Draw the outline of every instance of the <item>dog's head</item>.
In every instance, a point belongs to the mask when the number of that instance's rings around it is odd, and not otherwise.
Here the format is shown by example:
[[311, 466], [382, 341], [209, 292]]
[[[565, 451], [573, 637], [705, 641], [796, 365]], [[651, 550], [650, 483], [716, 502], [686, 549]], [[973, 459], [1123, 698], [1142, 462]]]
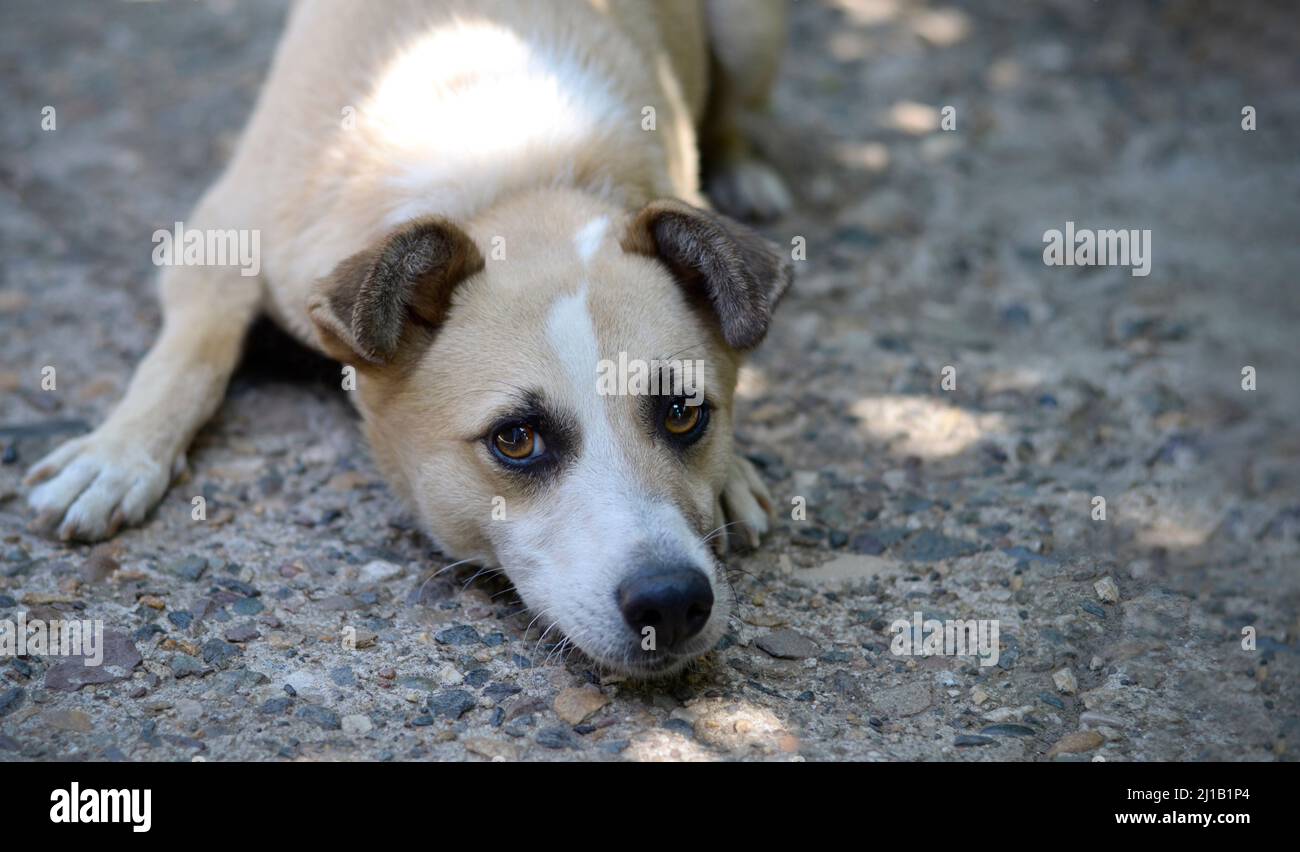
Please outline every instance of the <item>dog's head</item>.
[[717, 526], [718, 498], [732, 460], [732, 398], [741, 354], [762, 341], [773, 308], [790, 281], [791, 267], [770, 244], [740, 224], [680, 202], [659, 200], [630, 215], [581, 195], [551, 191], [505, 204], [468, 224], [433, 218], [411, 222], [341, 265], [315, 288], [310, 310], [326, 350], [358, 371], [357, 399], [377, 461], [447, 554], [502, 567], [545, 630], [553, 626], [593, 659], [620, 670], [641, 674], [667, 673], [711, 648], [725, 631], [731, 605], [728, 588], [706, 540]]

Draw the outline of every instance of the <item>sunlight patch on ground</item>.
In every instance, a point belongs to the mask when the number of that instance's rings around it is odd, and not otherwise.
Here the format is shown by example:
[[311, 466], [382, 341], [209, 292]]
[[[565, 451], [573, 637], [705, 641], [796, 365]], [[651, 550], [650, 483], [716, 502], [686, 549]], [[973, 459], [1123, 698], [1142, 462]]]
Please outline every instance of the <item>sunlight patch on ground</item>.
[[851, 406], [851, 413], [859, 419], [864, 434], [874, 441], [889, 443], [892, 452], [926, 458], [940, 458], [959, 454], [977, 442], [999, 432], [1005, 431], [1006, 425], [1002, 415], [970, 412], [934, 398], [896, 395], [864, 397]]

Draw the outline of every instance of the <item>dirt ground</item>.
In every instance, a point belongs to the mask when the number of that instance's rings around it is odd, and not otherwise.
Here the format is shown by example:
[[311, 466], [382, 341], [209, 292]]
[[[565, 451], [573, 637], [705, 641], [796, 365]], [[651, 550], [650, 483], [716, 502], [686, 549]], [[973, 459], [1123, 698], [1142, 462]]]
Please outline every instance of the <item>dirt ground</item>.
[[[1300, 752], [1300, 431], [1296, 375], [1300, 200], [1300, 34], [1288, 3], [836, 0], [794, 3], [791, 47], [764, 144], [800, 196], [798, 210], [764, 230], [779, 243], [807, 242], [794, 287], [742, 384], [740, 443], [766, 474], [783, 514], [759, 551], [728, 560], [741, 605], [723, 645], [683, 678], [649, 686], [600, 675], [581, 656], [552, 653], [508, 589], [445, 566], [375, 472], [333, 368], [260, 329], [226, 403], [189, 453], [189, 470], [147, 522], [97, 549], [64, 545], [30, 533], [20, 472], [60, 441], [101, 421], [158, 328], [150, 234], [183, 218], [229, 154], [265, 71], [285, 9], [280, 2], [5, 3], [0, 204], [0, 618], [102, 618], [113, 638], [95, 684], [55, 657], [0, 658], [0, 760], [378, 759], [687, 760], [1289, 760]], [[1150, 229], [1151, 271], [1044, 265], [1043, 233], [1064, 226]], [[891, 624], [919, 612], [927, 619], [997, 619], [1000, 659], [893, 655]], [[41, 390], [42, 367], [57, 367], [56, 390]], [[41, 130], [45, 105], [57, 107], [57, 129]], [[194, 496], [206, 498], [207, 520], [191, 520]], [[1243, 130], [1243, 106], [1253, 106], [1257, 129]], [[939, 129], [949, 105], [956, 129]]]

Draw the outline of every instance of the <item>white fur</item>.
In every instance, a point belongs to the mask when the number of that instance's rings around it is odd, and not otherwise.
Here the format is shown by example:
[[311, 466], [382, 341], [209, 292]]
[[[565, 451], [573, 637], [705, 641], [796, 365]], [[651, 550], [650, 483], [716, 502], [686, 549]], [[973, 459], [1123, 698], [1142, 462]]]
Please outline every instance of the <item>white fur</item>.
[[574, 245], [580, 260], [584, 265], [588, 264], [601, 247], [610, 223], [608, 216], [600, 216], [586, 223], [574, 234]]
[[428, 213], [467, 218], [509, 192], [561, 177], [566, 159], [597, 137], [635, 120], [604, 79], [588, 70], [576, 56], [546, 45], [524, 42], [513, 31], [493, 23], [460, 21], [419, 40], [387, 67], [359, 116], [364, 132], [357, 140], [359, 145], [381, 145], [389, 162], [390, 209], [383, 224], [389, 228]]

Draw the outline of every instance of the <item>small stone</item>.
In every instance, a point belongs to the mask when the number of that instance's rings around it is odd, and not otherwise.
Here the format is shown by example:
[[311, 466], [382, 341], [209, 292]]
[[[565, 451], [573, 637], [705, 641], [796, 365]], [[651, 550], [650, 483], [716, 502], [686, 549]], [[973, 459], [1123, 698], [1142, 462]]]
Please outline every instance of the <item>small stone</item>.
[[95, 583], [102, 582], [107, 579], [120, 568], [119, 564], [107, 550], [102, 547], [97, 547], [89, 555], [81, 567], [81, 575], [83, 580], [88, 583]]
[[202, 653], [204, 661], [212, 664], [221, 665], [242, 653], [241, 649], [230, 643], [213, 637], [202, 645]]
[[994, 738], [975, 735], [964, 734], [956, 736], [953, 744], [957, 747], [975, 747], [993, 744], [997, 741]]
[[21, 705], [25, 697], [25, 690], [20, 687], [13, 687], [0, 693], [0, 718], [1, 718], [18, 709]]
[[898, 550], [899, 557], [904, 561], [929, 562], [953, 559], [970, 555], [980, 551], [980, 544], [952, 538], [930, 528], [924, 528], [904, 542]]
[[886, 545], [875, 534], [868, 532], [861, 532], [854, 535], [850, 541], [850, 549], [856, 553], [868, 555], [878, 555], [884, 552]]
[[1057, 690], [1062, 694], [1073, 695], [1077, 692], [1078, 686], [1077, 681], [1072, 671], [1068, 668], [1064, 668], [1054, 673], [1052, 677]]
[[556, 726], [539, 731], [536, 737], [537, 744], [549, 749], [578, 749], [582, 746], [580, 741], [570, 728], [561, 726]]
[[65, 710], [52, 713], [45, 717], [45, 721], [51, 726], [60, 730], [82, 733], [89, 733], [93, 731], [93, 723], [90, 716], [84, 712], [76, 710]]
[[208, 567], [208, 560], [200, 556], [190, 555], [185, 558], [173, 569], [176, 574], [184, 579], [191, 581], [198, 581], [206, 571]]
[[373, 726], [368, 716], [361, 714], [351, 714], [342, 717], [341, 722], [342, 732], [350, 736], [362, 736], [371, 731]]
[[760, 649], [772, 656], [781, 659], [803, 659], [817, 656], [820, 650], [818, 645], [810, 639], [791, 629], [782, 629], [770, 633], [758, 638], [755, 643]]
[[480, 635], [471, 625], [456, 625], [439, 632], [434, 637], [436, 642], [447, 645], [460, 646], [478, 644], [482, 642]]
[[1080, 724], [1084, 725], [1102, 727], [1100, 726], [1115, 728], [1119, 729], [1125, 727], [1125, 721], [1113, 716], [1094, 711], [1086, 711], [1080, 715]]
[[204, 667], [197, 660], [185, 653], [175, 653], [168, 663], [174, 677], [179, 680], [189, 676], [201, 676], [205, 671]]
[[488, 685], [483, 691], [483, 696], [495, 702], [499, 703], [512, 696], [517, 694], [521, 691], [520, 687], [512, 684], [502, 682], [498, 682]]
[[238, 625], [227, 630], [224, 635], [226, 640], [233, 643], [244, 643], [258, 639], [261, 635], [257, 629], [251, 624]]
[[459, 718], [471, 709], [477, 706], [477, 702], [473, 695], [464, 690], [447, 690], [430, 697], [428, 701], [429, 711], [436, 716], [454, 720]]
[[472, 737], [464, 740], [465, 748], [471, 752], [493, 760], [510, 761], [517, 759], [518, 752], [515, 746], [505, 741], [482, 737]]
[[295, 716], [315, 724], [325, 730], [337, 730], [341, 728], [341, 723], [338, 714], [328, 708], [318, 705], [305, 705], [296, 712]]
[[266, 715], [281, 715], [287, 711], [293, 704], [293, 699], [286, 697], [277, 697], [266, 700], [259, 708], [259, 712]]
[[1047, 756], [1051, 758], [1059, 754], [1075, 754], [1091, 751], [1101, 746], [1105, 741], [1101, 734], [1092, 730], [1083, 730], [1067, 734], [1051, 747]]
[[265, 607], [259, 599], [254, 597], [248, 597], [235, 601], [231, 606], [232, 611], [237, 615], [250, 616], [256, 615], [262, 612]]
[[581, 688], [568, 688], [561, 691], [554, 701], [554, 710], [561, 719], [571, 725], [577, 725], [607, 704], [610, 699], [593, 686], [585, 686]]
[[1114, 580], [1110, 576], [1106, 576], [1094, 583], [1094, 588], [1100, 600], [1106, 603], [1117, 603], [1120, 599], [1120, 592], [1118, 587]]
[[913, 716], [929, 708], [933, 702], [933, 695], [929, 684], [918, 682], [912, 682], [895, 687], [872, 692], [869, 697], [872, 707], [883, 716], [894, 718]]
[[98, 665], [89, 665], [90, 658], [84, 655], [62, 657], [50, 667], [46, 674], [45, 689], [71, 692], [90, 684], [111, 683], [129, 678], [133, 670], [143, 662], [142, 658], [135, 646], [125, 634], [115, 630], [105, 629], [101, 645], [102, 657]]
[[379, 636], [372, 631], [361, 629], [357, 629], [354, 636], [356, 649], [363, 649], [371, 647], [375, 645]]
[[145, 595], [138, 598], [138, 603], [144, 606], [157, 610], [163, 610], [166, 605], [164, 600], [160, 597], [153, 595]]
[[990, 699], [989, 693], [981, 687], [977, 686], [972, 690], [971, 697], [972, 702], [977, 705], [982, 705]]
[[375, 560], [368, 563], [360, 569], [360, 579], [367, 584], [376, 584], [392, 580], [401, 576], [404, 571], [404, 567], [382, 560]]
[[203, 703], [192, 699], [178, 699], [175, 703], [174, 708], [179, 718], [185, 721], [197, 721], [202, 717], [204, 710]]
[[1034, 736], [1037, 732], [1028, 726], [1016, 724], [997, 724], [983, 728], [980, 733], [987, 736], [1003, 736], [1026, 737]]
[[1080, 607], [1085, 611], [1092, 615], [1102, 619], [1106, 619], [1106, 613], [1105, 609], [1095, 602], [1086, 600], [1081, 602]]

